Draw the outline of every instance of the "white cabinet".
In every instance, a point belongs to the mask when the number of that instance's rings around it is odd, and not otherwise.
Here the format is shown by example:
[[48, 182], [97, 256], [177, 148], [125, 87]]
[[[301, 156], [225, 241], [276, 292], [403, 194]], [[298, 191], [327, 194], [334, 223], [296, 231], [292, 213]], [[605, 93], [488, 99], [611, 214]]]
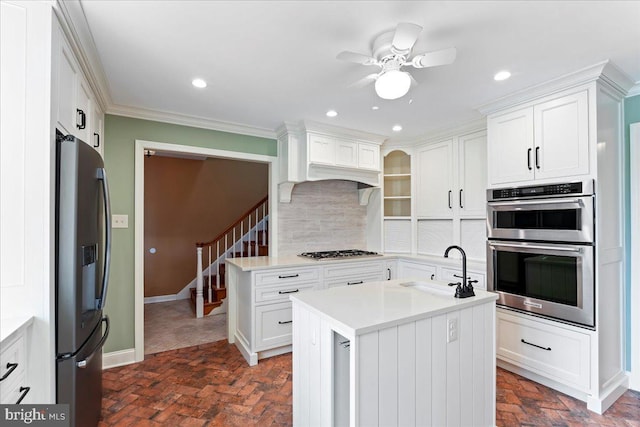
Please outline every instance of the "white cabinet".
[[417, 178], [416, 201], [416, 250], [419, 255], [441, 255], [450, 244], [462, 245], [472, 259], [483, 260], [485, 256], [485, 235], [487, 167], [486, 162], [487, 153], [486, 136], [485, 130], [457, 135], [447, 140], [421, 146], [416, 150], [417, 156], [416, 174]]
[[[289, 203], [294, 185], [299, 182], [337, 179], [355, 181], [379, 188], [381, 175], [380, 146], [386, 137], [322, 124], [305, 121], [299, 124], [286, 123], [277, 129], [279, 167], [280, 171], [279, 184], [279, 200], [283, 203]], [[361, 192], [361, 204], [366, 205], [372, 191], [365, 189]]]
[[323, 281], [324, 287], [346, 286], [363, 284], [367, 282], [379, 281], [384, 280], [383, 265], [380, 261], [374, 261], [372, 262], [362, 262], [345, 264], [341, 263], [328, 266], [323, 268]]
[[453, 177], [454, 173], [453, 154], [453, 140], [448, 140], [443, 142], [426, 146], [418, 151], [418, 159], [417, 182], [418, 187], [417, 204], [417, 213], [418, 217], [450, 217], [453, 213], [453, 188], [454, 184]]
[[[21, 402], [28, 402], [31, 390], [28, 363], [28, 346], [29, 334], [32, 320], [29, 320], [16, 330], [3, 339], [0, 345], [0, 379], [0, 404], [15, 404]], [[5, 319], [8, 324], [12, 321]]]
[[588, 99], [587, 90], [516, 110], [489, 116], [487, 120], [489, 153], [489, 184], [493, 185], [560, 178], [589, 174], [589, 133]]
[[314, 133], [307, 133], [307, 139], [309, 156], [308, 160], [310, 164], [319, 164], [338, 167], [360, 169], [368, 169], [380, 171], [379, 152], [379, 145], [369, 143], [346, 139], [334, 136]]
[[84, 75], [64, 34], [56, 21], [54, 39], [54, 66], [52, 75], [54, 80], [53, 88], [57, 88], [57, 95], [55, 99], [54, 109], [57, 123], [56, 127], [66, 134], [71, 134], [92, 146], [102, 154], [102, 124], [104, 116]]
[[509, 363], [584, 392], [588, 392], [590, 387], [590, 335], [578, 331], [574, 328], [558, 323], [553, 324], [498, 308], [497, 313], [497, 333], [496, 346], [498, 360]]
[[398, 278], [418, 280], [435, 280], [437, 277], [437, 266], [425, 263], [406, 260], [402, 259], [398, 261]]

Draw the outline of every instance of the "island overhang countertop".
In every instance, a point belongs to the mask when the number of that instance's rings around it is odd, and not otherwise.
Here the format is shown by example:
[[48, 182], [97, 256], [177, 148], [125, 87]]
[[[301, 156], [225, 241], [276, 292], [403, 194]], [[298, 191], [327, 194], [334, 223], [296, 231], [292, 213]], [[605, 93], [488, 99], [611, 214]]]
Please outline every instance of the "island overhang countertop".
[[302, 292], [290, 296], [290, 300], [301, 304], [333, 325], [348, 338], [420, 319], [426, 318], [476, 305], [484, 304], [498, 299], [496, 293], [475, 289], [476, 297], [462, 298], [454, 298], [455, 288], [447, 286], [447, 282], [436, 280], [416, 281], [397, 279], [388, 281], [374, 282], [353, 286], [337, 287], [321, 290]]

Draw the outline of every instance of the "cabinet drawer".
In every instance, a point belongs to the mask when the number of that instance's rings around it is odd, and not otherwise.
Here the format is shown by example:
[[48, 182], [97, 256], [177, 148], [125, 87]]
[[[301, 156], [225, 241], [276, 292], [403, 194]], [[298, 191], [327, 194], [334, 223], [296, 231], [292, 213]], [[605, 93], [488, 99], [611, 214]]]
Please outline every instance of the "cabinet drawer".
[[256, 334], [256, 351], [274, 348], [279, 346], [291, 344], [292, 340], [292, 315], [291, 302], [282, 303], [259, 306], [255, 308]]
[[[462, 280], [461, 278], [453, 276], [455, 275], [462, 276], [462, 269], [445, 268], [441, 268], [440, 276], [439, 279], [448, 281], [453, 282], [458, 282]], [[471, 272], [467, 271], [467, 276], [472, 280], [477, 280], [478, 282], [473, 284], [474, 288], [486, 289], [485, 275], [481, 273]]]
[[304, 269], [285, 269], [260, 272], [255, 274], [255, 282], [256, 286], [285, 285], [308, 282], [317, 282], [319, 279], [319, 268], [306, 268]]
[[437, 267], [433, 265], [400, 261], [398, 269], [399, 270], [398, 277], [402, 279], [414, 279], [419, 280], [436, 279], [437, 271]]
[[319, 283], [298, 283], [296, 284], [285, 284], [273, 286], [264, 286], [255, 288], [255, 301], [256, 303], [288, 301], [289, 295], [306, 290], [311, 290], [319, 287]]
[[[25, 371], [26, 359], [25, 337], [21, 335], [3, 348], [0, 354], [0, 377], [4, 376], [10, 370], [12, 371], [0, 384], [1, 385], [13, 384], [17, 378], [21, 377]], [[18, 364], [12, 370], [11, 366], [14, 364]], [[8, 364], [11, 364], [8, 368]]]
[[584, 391], [588, 391], [590, 384], [589, 378], [590, 368], [590, 335], [534, 320], [517, 316], [497, 310], [497, 357], [511, 363], [553, 380]]
[[13, 379], [11, 382], [9, 377], [4, 381], [0, 382], [0, 404], [16, 404], [25, 390], [20, 390], [21, 387], [23, 387], [26, 381], [26, 376], [24, 372], [19, 373], [21, 374], [16, 375], [14, 370], [12, 375]]
[[324, 281], [325, 285], [330, 288], [330, 287], [341, 286], [353, 285], [357, 285], [368, 282], [384, 281], [382, 273], [374, 273], [372, 274], [366, 274], [358, 276], [353, 276], [337, 278]]
[[324, 272], [323, 277], [326, 283], [328, 279], [352, 277], [355, 277], [367, 275], [378, 274], [382, 277], [382, 265], [381, 261], [376, 261], [374, 262], [364, 262], [332, 265], [324, 267]]

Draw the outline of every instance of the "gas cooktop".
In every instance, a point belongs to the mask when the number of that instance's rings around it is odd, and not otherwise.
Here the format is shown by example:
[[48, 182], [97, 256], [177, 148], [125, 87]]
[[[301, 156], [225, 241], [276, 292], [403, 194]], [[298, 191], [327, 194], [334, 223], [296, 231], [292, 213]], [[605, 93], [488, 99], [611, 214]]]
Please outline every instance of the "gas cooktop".
[[368, 257], [377, 256], [381, 256], [381, 254], [374, 252], [355, 249], [349, 249], [345, 250], [333, 250], [329, 251], [307, 252], [301, 253], [299, 256], [307, 258], [314, 260], [330, 260], [352, 258]]

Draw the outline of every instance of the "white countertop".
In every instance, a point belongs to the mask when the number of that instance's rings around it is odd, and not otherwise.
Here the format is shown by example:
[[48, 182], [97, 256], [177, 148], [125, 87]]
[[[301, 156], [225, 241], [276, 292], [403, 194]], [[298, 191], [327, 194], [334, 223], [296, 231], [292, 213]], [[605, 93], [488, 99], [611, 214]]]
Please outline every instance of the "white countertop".
[[[453, 267], [461, 267], [461, 260], [453, 257], [449, 258], [434, 256], [386, 254], [385, 255], [377, 256], [328, 260], [322, 260], [320, 261], [306, 258], [295, 255], [276, 257], [267, 256], [251, 257], [227, 258], [227, 262], [245, 271], [292, 267], [317, 266], [331, 265], [336, 263], [355, 262], [362, 262], [380, 260], [392, 260], [396, 259], [413, 260], [420, 262], [430, 263], [447, 264]], [[468, 269], [485, 269], [485, 263], [468, 261]]]
[[11, 337], [16, 333], [22, 329], [28, 327], [33, 321], [34, 317], [30, 315], [23, 315], [21, 316], [12, 317], [4, 318], [0, 319], [0, 342], [4, 342]]
[[409, 286], [402, 286], [407, 280], [399, 279], [388, 281], [367, 283], [363, 285], [336, 287], [323, 290], [301, 292], [289, 297], [292, 301], [303, 304], [307, 308], [321, 316], [325, 320], [335, 325], [344, 333], [354, 336], [437, 315], [475, 305], [485, 304], [497, 300], [497, 294], [475, 289], [476, 296], [462, 299], [454, 298], [455, 288], [447, 286], [447, 281], [421, 281], [447, 295], [441, 295], [422, 291]]

